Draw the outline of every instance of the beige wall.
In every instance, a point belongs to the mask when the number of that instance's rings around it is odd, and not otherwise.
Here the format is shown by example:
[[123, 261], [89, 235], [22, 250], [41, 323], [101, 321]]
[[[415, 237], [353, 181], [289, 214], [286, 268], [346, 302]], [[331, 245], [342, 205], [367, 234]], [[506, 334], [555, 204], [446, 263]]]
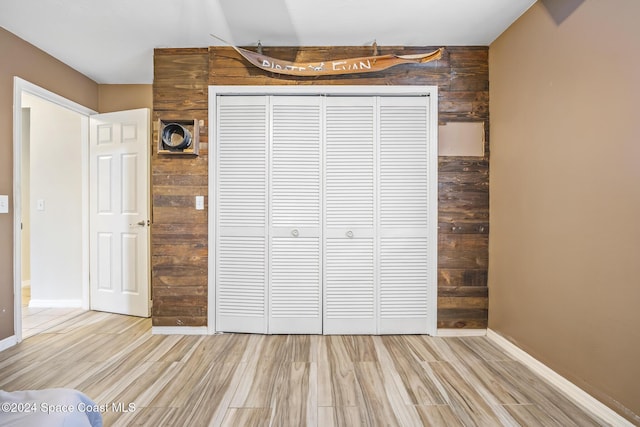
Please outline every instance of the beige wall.
[[98, 85], [86, 77], [3, 29], [0, 27], [0, 51], [4, 60], [0, 61], [0, 194], [10, 195], [10, 214], [0, 214], [0, 340], [14, 334], [13, 260], [13, 136], [12, 132], [13, 120], [12, 112], [13, 106], [13, 77], [17, 76], [32, 83], [49, 90], [94, 110], [98, 110]]
[[152, 84], [111, 84], [109, 85], [99, 85], [99, 106], [98, 111], [104, 113], [131, 109], [144, 108], [153, 109]]
[[489, 327], [507, 338], [628, 418], [640, 423], [640, 121], [637, 108], [640, 98], [640, 56], [637, 51], [640, 45], [640, 3], [636, 0], [587, 0], [567, 19], [557, 26], [540, 1], [490, 46], [491, 188], [491, 222], [489, 276]]

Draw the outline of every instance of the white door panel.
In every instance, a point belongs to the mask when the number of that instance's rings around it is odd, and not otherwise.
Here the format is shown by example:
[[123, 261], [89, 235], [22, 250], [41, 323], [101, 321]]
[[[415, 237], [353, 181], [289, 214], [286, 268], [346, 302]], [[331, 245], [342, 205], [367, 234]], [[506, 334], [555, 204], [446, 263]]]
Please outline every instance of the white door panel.
[[245, 237], [241, 236], [221, 236], [218, 242], [217, 253], [218, 251], [216, 278], [217, 276], [217, 303], [218, 329], [224, 331], [254, 333], [267, 333], [266, 324], [265, 302], [267, 297], [266, 292], [266, 250], [265, 238], [260, 236]]
[[215, 172], [216, 176], [216, 246], [215, 250], [216, 304], [217, 330], [222, 331], [257, 333], [267, 333], [267, 320], [266, 303], [268, 299], [267, 274], [267, 224], [268, 122], [267, 101], [265, 97], [220, 97], [216, 119], [217, 133]]
[[269, 98], [271, 118], [270, 157], [270, 175], [269, 208], [270, 222], [269, 237], [270, 241], [269, 286], [269, 333], [322, 333], [321, 246], [320, 242], [321, 220], [322, 115], [321, 114], [321, 97], [299, 97], [278, 96]]
[[429, 329], [430, 301], [429, 286], [436, 286], [431, 279], [429, 253], [430, 222], [438, 220], [429, 216], [429, 200], [433, 195], [429, 180], [431, 164], [429, 138], [429, 105], [424, 98], [389, 98], [379, 98], [379, 206], [379, 260], [380, 264], [379, 287], [380, 291], [379, 333], [426, 333]]
[[271, 236], [270, 265], [270, 308], [269, 333], [304, 334], [322, 334], [321, 290], [320, 241], [318, 237], [275, 237]]
[[375, 271], [375, 175], [376, 165], [375, 160], [376, 130], [375, 97], [337, 97], [326, 99], [325, 122], [325, 188], [324, 269], [324, 334], [343, 334], [347, 333], [366, 334], [376, 333], [376, 311], [377, 287]]
[[402, 333], [409, 334], [424, 334], [428, 327], [427, 319], [429, 294], [428, 289], [429, 277], [428, 242], [427, 238], [380, 238], [380, 320], [379, 333], [384, 334]]
[[150, 140], [149, 134], [150, 120], [148, 108], [90, 116], [90, 235], [90, 309], [146, 317], [150, 316], [149, 243], [149, 157], [148, 152]]
[[326, 238], [325, 243], [324, 284], [325, 303], [324, 308], [324, 334], [376, 334], [376, 300], [374, 254], [374, 238]]

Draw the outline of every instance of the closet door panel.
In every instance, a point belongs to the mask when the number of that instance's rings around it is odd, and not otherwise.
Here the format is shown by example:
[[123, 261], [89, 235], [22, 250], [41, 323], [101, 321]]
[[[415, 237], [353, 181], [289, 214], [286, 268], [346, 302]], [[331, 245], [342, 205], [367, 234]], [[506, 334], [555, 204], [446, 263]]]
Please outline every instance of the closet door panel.
[[218, 331], [267, 333], [267, 315], [266, 311], [267, 291], [267, 171], [268, 123], [267, 98], [262, 96], [222, 96], [218, 98], [216, 156], [216, 246], [215, 250], [216, 266], [216, 327]]
[[219, 238], [218, 246], [217, 291], [217, 306], [218, 330], [230, 332], [266, 333], [265, 304], [266, 295], [265, 290], [266, 275], [265, 264], [266, 257], [265, 248], [265, 239], [261, 237], [245, 237], [237, 236], [223, 236]]
[[392, 98], [379, 98], [379, 196], [380, 210], [379, 215], [380, 309], [379, 333], [428, 333], [429, 288], [433, 274], [429, 269], [429, 239], [435, 239], [436, 235], [429, 235], [430, 222], [436, 219], [429, 217], [430, 190], [428, 185], [437, 185], [430, 182], [429, 118], [428, 101], [423, 97]]
[[322, 155], [321, 146], [322, 130], [321, 97], [301, 97], [273, 96], [271, 100], [270, 177], [270, 268], [269, 333], [302, 333], [317, 334], [322, 333], [321, 232], [321, 177]]
[[374, 240], [370, 238], [327, 238], [325, 242], [325, 283], [324, 334], [370, 334], [375, 333], [375, 322], [376, 318], [375, 295]]
[[428, 247], [426, 238], [396, 238], [388, 237], [380, 239], [380, 334], [423, 334], [427, 333], [427, 320], [429, 271], [428, 264]]
[[324, 334], [363, 334], [376, 333], [376, 319], [375, 242], [374, 235], [375, 213], [375, 162], [376, 122], [375, 99], [370, 97], [328, 97], [325, 101], [325, 164], [324, 182], [325, 194], [325, 209], [324, 248], [325, 252], [324, 309]]
[[316, 237], [299, 238], [289, 237], [271, 237], [271, 263], [270, 276], [271, 280], [269, 333], [296, 334], [322, 334], [321, 291], [320, 240]]

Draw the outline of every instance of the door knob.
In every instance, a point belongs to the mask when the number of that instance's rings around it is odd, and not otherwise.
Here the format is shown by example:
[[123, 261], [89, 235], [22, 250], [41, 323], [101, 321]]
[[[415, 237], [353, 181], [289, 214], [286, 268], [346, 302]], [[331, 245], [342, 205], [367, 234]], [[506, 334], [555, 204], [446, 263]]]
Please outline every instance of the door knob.
[[349, 238], [353, 238], [354, 236], [354, 235], [353, 231], [350, 230], [346, 232], [346, 236]]
[[297, 229], [293, 229], [291, 233], [293, 237], [298, 237], [299, 235], [299, 230]]
[[145, 221], [144, 220], [140, 220], [142, 221], [137, 222], [137, 225], [143, 226], [145, 225]]

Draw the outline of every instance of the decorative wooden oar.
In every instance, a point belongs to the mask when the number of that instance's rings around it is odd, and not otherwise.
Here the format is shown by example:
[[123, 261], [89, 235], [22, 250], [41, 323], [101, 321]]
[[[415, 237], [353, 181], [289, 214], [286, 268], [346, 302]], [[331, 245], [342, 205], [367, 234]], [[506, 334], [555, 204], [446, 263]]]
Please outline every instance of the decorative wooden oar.
[[440, 48], [434, 51], [422, 54], [402, 55], [390, 54], [386, 55], [339, 59], [320, 62], [292, 62], [278, 59], [232, 45], [211, 33], [211, 36], [229, 45], [254, 66], [270, 72], [295, 76], [318, 76], [363, 73], [377, 72], [397, 65], [409, 63], [424, 63], [440, 59], [445, 48]]

